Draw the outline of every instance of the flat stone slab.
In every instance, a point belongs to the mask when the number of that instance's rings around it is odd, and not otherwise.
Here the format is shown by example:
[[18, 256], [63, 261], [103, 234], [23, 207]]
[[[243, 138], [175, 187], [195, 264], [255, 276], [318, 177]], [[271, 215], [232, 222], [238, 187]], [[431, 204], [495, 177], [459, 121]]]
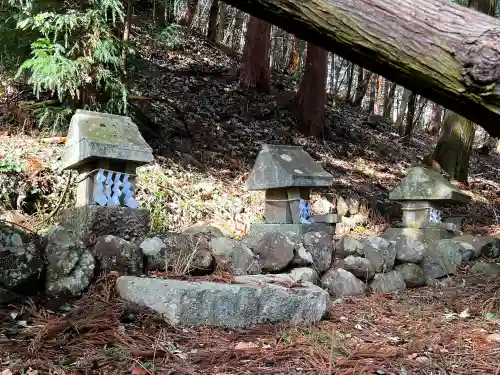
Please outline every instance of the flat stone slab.
[[455, 204], [466, 203], [470, 200], [470, 196], [453, 185], [438, 172], [433, 169], [420, 166], [416, 166], [411, 169], [406, 176], [389, 194], [389, 199], [397, 201], [420, 201], [420, 200]]
[[65, 147], [61, 158], [63, 165], [63, 169], [73, 169], [94, 159], [108, 159], [134, 162], [139, 165], [149, 163], [153, 160], [152, 149], [146, 142], [142, 136], [136, 124], [132, 122], [130, 117], [90, 111], [77, 110], [72, 118]]
[[300, 187], [329, 187], [333, 182], [333, 176], [324, 170], [319, 163], [315, 161], [312, 157], [299, 146], [277, 145], [264, 144], [256, 159], [254, 166], [245, 185], [248, 190], [263, 190], [277, 188]]
[[287, 236], [290, 232], [294, 235], [301, 236], [306, 233], [311, 232], [324, 232], [330, 235], [333, 235], [334, 226], [328, 224], [320, 223], [314, 223], [310, 224], [252, 224], [247, 235], [252, 236], [257, 235], [261, 233], [278, 233]]
[[[264, 324], [277, 324], [308, 325], [319, 321], [323, 316], [328, 306], [329, 297], [326, 291], [308, 282], [303, 282], [300, 286], [289, 288], [280, 284], [266, 283], [266, 277], [239, 277], [241, 283], [233, 284], [227, 284], [208, 282], [195, 282], [176, 280], [122, 276], [117, 279], [116, 287], [119, 295], [123, 299], [149, 308], [162, 314], [171, 325], [188, 327], [199, 326], [213, 326], [227, 328], [248, 328], [255, 325]], [[276, 281], [287, 282], [288, 277], [278, 277]]]

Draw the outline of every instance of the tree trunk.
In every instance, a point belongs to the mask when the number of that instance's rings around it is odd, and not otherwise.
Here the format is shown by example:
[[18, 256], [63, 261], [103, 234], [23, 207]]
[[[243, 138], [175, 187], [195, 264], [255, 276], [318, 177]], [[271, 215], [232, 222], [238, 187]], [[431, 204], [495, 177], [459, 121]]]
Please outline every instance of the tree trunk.
[[369, 99], [368, 112], [370, 113], [374, 113], [375, 104], [376, 100], [377, 84], [377, 80], [375, 75], [372, 75], [372, 77], [370, 85], [370, 90]]
[[[476, 129], [475, 123], [467, 119], [452, 111], [447, 111], [446, 118], [443, 123], [443, 127], [435, 149], [434, 156], [435, 160], [439, 162], [444, 170], [448, 173], [451, 179], [467, 183], [468, 177], [468, 171]], [[496, 8], [496, 0], [469, 0], [468, 6], [479, 11], [487, 14], [494, 15]], [[477, 53], [484, 53], [483, 50]]]
[[216, 41], [217, 37], [217, 24], [219, 9], [219, 0], [213, 0], [210, 8], [209, 21], [208, 27], [207, 38], [210, 42], [214, 43]]
[[416, 94], [412, 92], [411, 92], [409, 96], [408, 103], [408, 110], [406, 118], [406, 125], [404, 133], [404, 135], [406, 138], [406, 142], [410, 143], [409, 142], [413, 133], [413, 132], [415, 125], [416, 96]]
[[394, 104], [394, 98], [397, 84], [393, 81], [389, 86], [387, 80], [386, 83], [386, 87], [388, 87], [388, 91], [384, 98], [383, 111], [383, 116], [384, 116], [388, 118], [393, 119], [392, 112]]
[[322, 48], [316, 46], [309, 42], [307, 46], [307, 54], [305, 71], [295, 99], [297, 104], [297, 116], [300, 129], [306, 136], [323, 137], [323, 127], [325, 111], [326, 97], [326, 85], [328, 65], [327, 62], [328, 52]]
[[239, 10], [236, 11], [236, 12], [233, 32], [231, 33], [230, 44], [233, 50], [239, 53], [241, 50], [242, 31], [245, 17], [245, 13]]
[[289, 75], [293, 75], [296, 73], [299, 63], [299, 56], [297, 52], [297, 42], [296, 37], [293, 37], [291, 51], [289, 57], [287, 66], [285, 69], [285, 73]]
[[450, 179], [452, 179], [466, 183], [468, 174], [469, 163], [476, 127], [473, 122], [464, 118], [452, 111], [448, 110], [443, 121], [441, 134], [434, 152], [434, 158], [449, 175]]
[[428, 99], [422, 96], [420, 96], [420, 99], [418, 103], [415, 118], [415, 123], [414, 127], [420, 123], [422, 120], [423, 122], [423, 114], [427, 105], [428, 101]]
[[188, 0], [187, 5], [187, 9], [179, 23], [184, 26], [191, 27], [198, 5], [199, 0]]
[[403, 91], [402, 99], [400, 104], [398, 116], [395, 124], [396, 130], [397, 130], [399, 134], [403, 134], [403, 123], [411, 93], [412, 93], [409, 89], [405, 88], [404, 89], [404, 93]]
[[500, 81], [500, 53], [496, 47], [500, 34], [500, 20], [444, 0], [321, 0], [224, 0], [240, 9], [271, 22], [304, 40], [311, 41], [369, 70], [385, 77], [480, 124], [493, 136], [500, 136], [500, 85], [492, 84]]
[[382, 114], [381, 113], [381, 106], [383, 102], [383, 77], [379, 75], [378, 78], [378, 84], [377, 97], [375, 103], [374, 113], [378, 115]]
[[335, 87], [335, 56], [332, 52], [331, 54], [330, 71], [330, 94], [332, 98], [333, 103], [335, 103], [336, 94]]
[[438, 104], [434, 103], [433, 102], [433, 107], [432, 114], [430, 122], [428, 129], [428, 133], [431, 135], [438, 135], [441, 128], [442, 112], [442, 106]]
[[134, 0], [127, 0], [127, 9], [126, 18], [124, 26], [123, 37], [123, 43], [121, 60], [122, 62], [122, 72], [124, 76], [126, 76], [127, 60], [127, 56], [128, 44], [130, 35], [131, 25], [133, 13], [133, 4]]
[[248, 26], [246, 38], [239, 75], [240, 82], [243, 87], [255, 89], [259, 92], [270, 93], [269, 61], [271, 24], [251, 16]]
[[350, 62], [350, 64], [348, 80], [347, 90], [345, 98], [345, 102], [347, 103], [351, 103], [351, 96], [352, 88], [354, 73], [354, 63]]
[[360, 107], [368, 89], [369, 84], [373, 73], [369, 71], [364, 72], [364, 68], [360, 67], [359, 66], [358, 83], [354, 100], [352, 104], [355, 106]]

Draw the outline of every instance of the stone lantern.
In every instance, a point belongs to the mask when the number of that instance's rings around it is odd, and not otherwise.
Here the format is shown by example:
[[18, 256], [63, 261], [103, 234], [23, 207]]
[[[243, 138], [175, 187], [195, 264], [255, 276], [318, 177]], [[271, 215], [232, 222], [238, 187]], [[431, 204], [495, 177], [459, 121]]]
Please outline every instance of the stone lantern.
[[75, 170], [79, 173], [76, 197], [76, 206], [98, 205], [103, 206], [118, 206], [136, 208], [139, 206], [134, 198], [134, 184], [136, 168], [141, 165], [149, 163], [153, 160], [152, 149], [144, 140], [137, 127], [129, 117], [108, 114], [81, 110], [77, 110], [71, 121], [65, 148], [62, 156], [63, 170]]
[[331, 214], [316, 216], [311, 216], [309, 202], [311, 189], [329, 187], [333, 182], [333, 177], [327, 172], [306, 152], [299, 146], [288, 146], [264, 144], [256, 160], [253, 168], [246, 183], [246, 190], [265, 190], [265, 224], [251, 225], [251, 233], [267, 231], [280, 232], [293, 232], [300, 234], [312, 231], [324, 231], [332, 234], [332, 225], [340, 221], [340, 217], [335, 214]]
[[453, 185], [436, 170], [422, 166], [416, 166], [411, 169], [406, 176], [393, 190], [389, 195], [389, 199], [402, 202], [402, 210], [403, 212], [402, 223], [403, 228], [424, 229], [442, 229], [452, 232], [457, 232], [459, 229], [459, 224], [454, 222], [454, 218], [444, 218], [442, 212], [443, 206], [450, 205], [466, 204], [471, 199], [468, 195]]

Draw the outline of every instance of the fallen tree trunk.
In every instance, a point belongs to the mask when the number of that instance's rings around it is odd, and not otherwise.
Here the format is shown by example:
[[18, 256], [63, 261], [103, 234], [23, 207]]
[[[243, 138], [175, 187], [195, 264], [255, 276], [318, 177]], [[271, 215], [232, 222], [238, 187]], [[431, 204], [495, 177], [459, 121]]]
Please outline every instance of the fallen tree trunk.
[[500, 88], [497, 84], [500, 80], [500, 20], [444, 0], [229, 0], [223, 1], [239, 9], [276, 25], [304, 40], [312, 42], [421, 95], [454, 111], [479, 124], [492, 136], [500, 136]]

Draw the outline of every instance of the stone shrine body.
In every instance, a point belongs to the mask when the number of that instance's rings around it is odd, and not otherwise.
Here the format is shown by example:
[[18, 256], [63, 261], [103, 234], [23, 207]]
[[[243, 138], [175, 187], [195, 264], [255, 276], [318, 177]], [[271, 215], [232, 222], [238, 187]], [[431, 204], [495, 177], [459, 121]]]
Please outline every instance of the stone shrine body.
[[318, 216], [311, 216], [309, 201], [311, 188], [324, 188], [332, 185], [333, 177], [328, 173], [307, 153], [299, 146], [289, 146], [264, 144], [256, 160], [253, 168], [246, 183], [246, 190], [265, 190], [265, 223], [251, 225], [250, 233], [263, 232], [292, 232], [302, 234], [311, 231], [324, 231], [331, 234], [336, 223], [340, 222], [340, 217], [335, 214], [329, 214]]

